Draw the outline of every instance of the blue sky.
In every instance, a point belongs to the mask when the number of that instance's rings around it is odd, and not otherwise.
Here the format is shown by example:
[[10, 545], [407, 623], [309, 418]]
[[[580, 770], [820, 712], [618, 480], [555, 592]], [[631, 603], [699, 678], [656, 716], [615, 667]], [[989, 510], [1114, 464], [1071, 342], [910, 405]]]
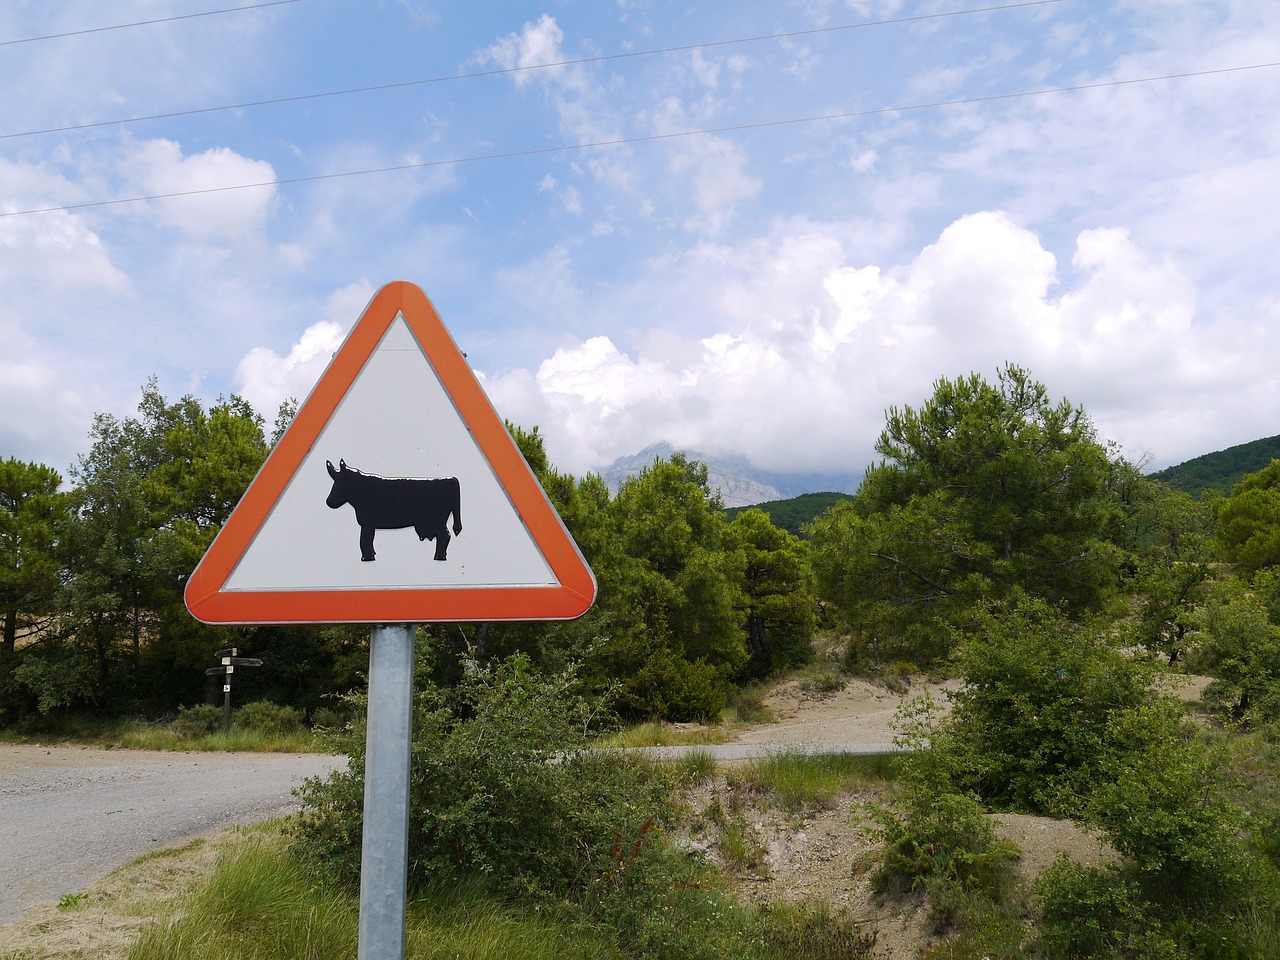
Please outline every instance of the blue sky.
[[1280, 4], [1241, 0], [979, 4], [962, 0], [462, 3], [421, 0], [299, 0], [230, 11], [253, 0], [9, 0], [0, 9], [0, 352], [0, 453], [67, 469], [86, 448], [93, 413], [132, 414], [149, 376], [167, 397], [242, 394], [271, 422], [282, 398], [304, 397], [376, 288], [393, 279], [413, 280], [428, 293], [502, 415], [543, 432], [555, 464], [578, 474], [658, 441], [746, 457], [762, 468], [861, 476], [889, 406], [921, 403], [935, 380], [1017, 364], [1091, 414], [1101, 437], [1154, 468], [1280, 431], [1280, 304], [1275, 263], [1280, 232]]

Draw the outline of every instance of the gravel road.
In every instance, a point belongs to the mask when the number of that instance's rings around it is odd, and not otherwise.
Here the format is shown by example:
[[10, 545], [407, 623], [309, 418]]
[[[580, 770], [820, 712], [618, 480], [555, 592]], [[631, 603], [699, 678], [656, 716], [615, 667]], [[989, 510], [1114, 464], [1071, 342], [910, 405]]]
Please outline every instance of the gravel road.
[[342, 759], [316, 755], [177, 753], [2, 745], [0, 749], [0, 923], [12, 922], [30, 905], [79, 891], [135, 857], [227, 826], [247, 824], [286, 813], [297, 807], [292, 791], [305, 777], [321, 775], [343, 763]]

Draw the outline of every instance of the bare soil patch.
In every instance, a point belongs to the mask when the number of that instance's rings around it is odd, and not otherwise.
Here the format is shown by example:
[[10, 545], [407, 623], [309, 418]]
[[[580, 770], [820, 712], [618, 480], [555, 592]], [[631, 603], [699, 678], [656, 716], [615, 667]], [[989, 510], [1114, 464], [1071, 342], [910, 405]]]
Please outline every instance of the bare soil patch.
[[38, 744], [6, 744], [0, 744], [0, 775], [20, 771], [73, 769], [86, 767], [99, 768], [120, 766], [125, 758], [130, 765], [165, 765], [173, 762], [176, 754], [162, 751], [124, 751], [77, 745], [60, 744], [55, 746], [45, 746]]
[[903, 702], [928, 692], [945, 707], [948, 692], [959, 689], [959, 681], [917, 685], [897, 691], [864, 680], [854, 679], [835, 690], [819, 690], [806, 685], [804, 681], [789, 681], [772, 690], [764, 702], [777, 718], [775, 722], [750, 727], [735, 739], [739, 743], [793, 745], [859, 743], [891, 743], [895, 734], [891, 724], [896, 712]]

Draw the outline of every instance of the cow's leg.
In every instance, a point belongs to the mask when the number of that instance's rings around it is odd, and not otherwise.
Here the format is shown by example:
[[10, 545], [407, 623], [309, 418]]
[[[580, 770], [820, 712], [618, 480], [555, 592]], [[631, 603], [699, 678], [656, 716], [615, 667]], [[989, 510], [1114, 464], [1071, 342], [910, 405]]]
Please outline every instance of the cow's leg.
[[447, 529], [442, 526], [435, 537], [436, 545], [434, 559], [438, 561], [443, 561], [447, 559], [446, 553], [448, 545], [451, 539], [450, 535]]
[[369, 525], [361, 526], [360, 544], [362, 561], [374, 561], [376, 557], [373, 546], [376, 527]]

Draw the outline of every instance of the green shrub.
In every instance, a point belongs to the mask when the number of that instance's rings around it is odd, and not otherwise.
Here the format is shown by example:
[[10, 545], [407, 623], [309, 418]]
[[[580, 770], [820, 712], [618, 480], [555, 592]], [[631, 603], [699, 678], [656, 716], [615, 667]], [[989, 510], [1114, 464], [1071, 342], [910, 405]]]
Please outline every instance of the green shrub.
[[739, 723], [754, 724], [772, 722], [775, 718], [772, 710], [766, 705], [764, 695], [758, 686], [735, 688], [729, 703], [729, 710], [732, 715], [732, 719]]
[[[574, 676], [538, 677], [524, 658], [515, 658], [493, 669], [472, 666], [454, 691], [428, 686], [417, 698], [411, 774], [410, 870], [414, 884], [480, 877], [498, 894], [511, 895], [535, 891], [558, 896], [576, 896], [607, 872], [616, 837], [634, 835], [644, 823], [656, 823], [667, 813], [671, 784], [652, 763], [620, 752], [585, 750], [590, 706], [572, 693]], [[364, 764], [363, 733], [356, 729], [347, 737], [348, 769], [304, 785], [298, 840], [300, 850], [332, 875], [354, 882], [359, 870]]]
[[1118, 712], [1155, 700], [1152, 666], [1109, 646], [1095, 627], [1069, 620], [1062, 610], [1043, 601], [1024, 597], [1016, 604], [987, 605], [975, 610], [965, 630], [958, 663], [966, 685], [951, 696], [955, 705], [944, 738], [945, 747], [955, 753], [952, 763], [960, 787], [972, 790], [990, 804], [1059, 817], [1076, 813], [1101, 777], [1104, 764], [1128, 746], [1112, 741], [1111, 720]]
[[961, 936], [970, 937], [970, 947], [984, 946], [987, 956], [1014, 956], [1026, 933], [1020, 914], [1021, 892], [1012, 865], [1020, 853], [1015, 845], [999, 840], [977, 797], [957, 787], [956, 753], [947, 739], [940, 705], [928, 694], [902, 704], [894, 723], [900, 732], [894, 742], [905, 750], [894, 759], [900, 787], [887, 803], [872, 804], [868, 812], [881, 825], [884, 850], [881, 863], [870, 876], [874, 890], [896, 896], [922, 888], [929, 894], [933, 929], [939, 933], [958, 928]]
[[1194, 956], [1166, 931], [1151, 902], [1144, 896], [1136, 882], [1114, 866], [1102, 867], [1086, 866], [1071, 861], [1062, 854], [1036, 881], [1035, 890], [1041, 914], [1038, 926], [1040, 948], [1046, 960], [1074, 960], [1079, 957], [1101, 960], [1180, 960]]
[[1226, 581], [1215, 588], [1209, 602], [1193, 615], [1195, 629], [1188, 637], [1194, 648], [1188, 659], [1189, 668], [1215, 677], [1204, 692], [1203, 699], [1213, 712], [1224, 720], [1252, 728], [1280, 719], [1280, 608], [1280, 570], [1267, 570], [1258, 574], [1251, 589], [1237, 581]]
[[892, 691], [901, 694], [906, 693], [910, 688], [912, 682], [918, 678], [920, 672], [918, 666], [910, 662], [896, 661], [887, 666], [883, 671], [881, 679], [885, 686]]
[[653, 652], [637, 670], [615, 689], [616, 708], [625, 716], [661, 719], [680, 722], [695, 721], [715, 722], [728, 703], [730, 686], [722, 672], [704, 660], [690, 661], [663, 647]]
[[1086, 809], [1086, 816], [1143, 878], [1143, 884], [1163, 901], [1204, 907], [1223, 896], [1233, 896], [1245, 880], [1248, 857], [1240, 835], [1241, 813], [1229, 800], [1230, 781], [1223, 752], [1207, 745], [1196, 729], [1166, 704], [1158, 702], [1127, 710], [1113, 718], [1113, 739], [1127, 748], [1104, 762], [1100, 779]]
[[1158, 702], [1120, 712], [1112, 718], [1112, 740], [1122, 748], [1104, 763], [1096, 789], [1082, 815], [1123, 857], [1119, 863], [1098, 869], [1057, 862], [1036, 884], [1043, 915], [1042, 936], [1046, 957], [1191, 957], [1213, 960], [1274, 957], [1280, 942], [1280, 873], [1266, 855], [1266, 847], [1249, 837], [1270, 827], [1265, 802], [1252, 816], [1235, 801], [1248, 793], [1235, 784], [1223, 744], [1214, 744], [1166, 703]]
[[899, 798], [897, 803], [872, 808], [873, 815], [881, 825], [886, 848], [883, 862], [872, 881], [878, 889], [913, 889], [942, 881], [970, 889], [978, 888], [998, 895], [1011, 875], [1008, 867], [1018, 854], [1016, 846], [996, 839], [994, 829], [975, 797], [957, 793], [943, 793], [927, 797]]
[[689, 662], [674, 661], [671, 683], [667, 693], [666, 708], [668, 719], [683, 721], [699, 720], [710, 722], [717, 720], [727, 704], [729, 696], [729, 687], [720, 672], [713, 666], [702, 661]]
[[290, 706], [277, 704], [269, 701], [255, 701], [247, 703], [235, 710], [233, 716], [235, 724], [243, 729], [260, 732], [270, 736], [288, 736], [301, 732], [304, 728], [304, 717], [300, 711]]
[[192, 707], [181, 707], [176, 718], [168, 725], [174, 733], [184, 738], [195, 739], [221, 730], [223, 712], [220, 708], [207, 704], [200, 704]]
[[350, 711], [327, 706], [316, 708], [311, 715], [312, 727], [319, 731], [339, 731], [351, 721], [352, 717]]
[[829, 667], [810, 670], [808, 674], [800, 679], [799, 684], [800, 689], [806, 693], [821, 695], [833, 694], [842, 690], [848, 682], [848, 677], [836, 669]]

